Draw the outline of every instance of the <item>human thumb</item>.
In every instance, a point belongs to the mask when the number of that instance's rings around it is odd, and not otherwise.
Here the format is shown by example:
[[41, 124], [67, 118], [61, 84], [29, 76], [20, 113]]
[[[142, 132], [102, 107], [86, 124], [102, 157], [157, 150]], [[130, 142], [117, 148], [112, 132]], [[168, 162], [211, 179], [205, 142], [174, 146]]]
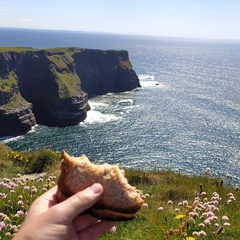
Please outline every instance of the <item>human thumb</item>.
[[[103, 192], [103, 186], [98, 183], [96, 183], [82, 191], [79, 192], [75, 194], [58, 204], [54, 206], [59, 210], [57, 212], [61, 215], [58, 217], [64, 218], [66, 222], [71, 222], [76, 216], [83, 212], [87, 209], [94, 205], [98, 200]], [[60, 199], [63, 200], [63, 199], [64, 198]]]

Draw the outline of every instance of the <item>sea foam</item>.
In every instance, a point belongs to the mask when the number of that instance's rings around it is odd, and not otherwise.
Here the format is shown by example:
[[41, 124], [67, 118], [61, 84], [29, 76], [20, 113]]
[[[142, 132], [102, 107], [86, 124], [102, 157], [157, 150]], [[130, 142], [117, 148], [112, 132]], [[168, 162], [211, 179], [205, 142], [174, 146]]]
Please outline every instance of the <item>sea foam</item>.
[[153, 75], [139, 75], [140, 85], [143, 87], [151, 87], [155, 86], [159, 88], [166, 88], [167, 86], [166, 84], [159, 82], [155, 80], [155, 76]]
[[87, 117], [84, 121], [85, 124], [89, 124], [102, 123], [107, 123], [107, 122], [119, 120], [119, 117], [118, 117], [113, 114], [106, 114], [102, 113], [99, 111], [93, 110], [91, 110], [87, 112]]

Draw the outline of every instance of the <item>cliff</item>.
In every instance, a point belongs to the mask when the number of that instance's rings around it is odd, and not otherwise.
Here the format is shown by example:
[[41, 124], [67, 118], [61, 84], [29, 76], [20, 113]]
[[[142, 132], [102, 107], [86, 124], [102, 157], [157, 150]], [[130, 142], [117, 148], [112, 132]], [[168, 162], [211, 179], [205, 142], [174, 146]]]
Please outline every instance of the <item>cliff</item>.
[[140, 87], [138, 78], [129, 60], [128, 51], [115, 51], [87, 50], [83, 50], [73, 55], [74, 60], [76, 65], [76, 74], [80, 77], [81, 81], [81, 87], [83, 91], [87, 92], [89, 96], [105, 94], [109, 92], [121, 92], [131, 90], [135, 88]]
[[88, 97], [103, 94], [110, 92], [119, 92], [131, 90], [140, 86], [138, 78], [130, 63], [127, 51], [120, 51], [110, 50], [106, 51], [98, 50], [75, 48], [61, 48], [40, 50], [29, 48], [2, 48], [0, 50], [0, 136], [15, 135], [26, 133], [37, 123], [53, 126], [67, 126], [77, 124], [85, 119], [90, 108], [88, 102]]

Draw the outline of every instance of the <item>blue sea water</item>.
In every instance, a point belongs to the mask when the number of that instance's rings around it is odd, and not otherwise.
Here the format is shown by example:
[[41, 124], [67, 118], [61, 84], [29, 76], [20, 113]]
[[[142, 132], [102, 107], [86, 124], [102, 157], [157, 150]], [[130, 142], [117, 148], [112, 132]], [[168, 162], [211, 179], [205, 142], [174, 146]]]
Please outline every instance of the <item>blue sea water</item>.
[[67, 47], [76, 47], [106, 49], [128, 49], [130, 59], [135, 70], [139, 77], [142, 87], [130, 92], [114, 94], [110, 93], [102, 96], [98, 96], [90, 99], [92, 110], [88, 112], [88, 118], [83, 122], [76, 126], [61, 128], [37, 125], [26, 135], [8, 139], [3, 141], [15, 150], [33, 150], [44, 146], [60, 152], [63, 148], [72, 155], [86, 154], [93, 161], [99, 163], [105, 162], [114, 163], [120, 163], [121, 166], [145, 169], [168, 169], [188, 174], [202, 174], [207, 169], [212, 175], [226, 178], [232, 183], [240, 184], [240, 42], [227, 40], [213, 40], [134, 36], [112, 34], [62, 31], [31, 30], [15, 29], [0, 29], [0, 46], [30, 46], [36, 48]]

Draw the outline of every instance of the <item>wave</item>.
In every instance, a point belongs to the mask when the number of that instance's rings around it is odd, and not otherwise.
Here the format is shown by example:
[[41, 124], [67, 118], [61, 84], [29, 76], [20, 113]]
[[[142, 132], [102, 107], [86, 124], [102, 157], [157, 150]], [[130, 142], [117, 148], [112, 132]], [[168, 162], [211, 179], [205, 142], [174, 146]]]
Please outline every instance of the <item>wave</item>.
[[1, 143], [6, 144], [10, 142], [19, 140], [19, 139], [23, 138], [22, 134], [21, 136], [8, 136], [2, 137], [0, 138], [0, 142], [3, 142]]
[[157, 82], [158, 81], [140, 81], [141, 86], [144, 87], [154, 87], [155, 86], [161, 88], [165, 88], [168, 86], [166, 84]]
[[141, 86], [144, 87], [155, 87], [153, 86], [160, 88], [165, 88], [169, 87], [165, 84], [160, 82], [154, 81], [140, 81]]
[[132, 105], [133, 103], [133, 99], [122, 99], [124, 100], [119, 100], [117, 104], [120, 105]]
[[155, 76], [153, 75], [147, 75], [141, 74], [139, 75], [138, 76], [138, 77], [140, 81], [145, 80], [149, 80], [153, 81], [155, 78]]
[[155, 86], [159, 88], [166, 88], [167, 86], [166, 84], [159, 82], [155, 80], [155, 76], [153, 75], [139, 75], [140, 85], [143, 87], [151, 87]]
[[40, 125], [37, 124], [35, 125], [34, 125], [28, 133], [28, 134], [31, 133], [32, 133], [36, 132], [36, 128]]
[[100, 107], [105, 107], [109, 105], [105, 103], [91, 101], [89, 100], [88, 102], [92, 110]]
[[104, 123], [108, 122], [120, 120], [118, 119], [121, 119], [113, 114], [105, 114], [100, 112], [100, 111], [91, 110], [87, 112], [87, 117], [84, 121], [83, 123], [87, 124]]
[[[18, 136], [8, 136], [0, 137], [0, 142], [4, 143], [5, 144], [10, 143], [8, 142], [16, 141], [20, 139], [23, 139], [24, 137], [24, 135], [20, 135]], [[40, 125], [37, 124], [33, 126], [32, 126], [31, 130], [26, 133], [26, 135], [29, 134], [34, 133], [36, 132], [36, 128]]]

